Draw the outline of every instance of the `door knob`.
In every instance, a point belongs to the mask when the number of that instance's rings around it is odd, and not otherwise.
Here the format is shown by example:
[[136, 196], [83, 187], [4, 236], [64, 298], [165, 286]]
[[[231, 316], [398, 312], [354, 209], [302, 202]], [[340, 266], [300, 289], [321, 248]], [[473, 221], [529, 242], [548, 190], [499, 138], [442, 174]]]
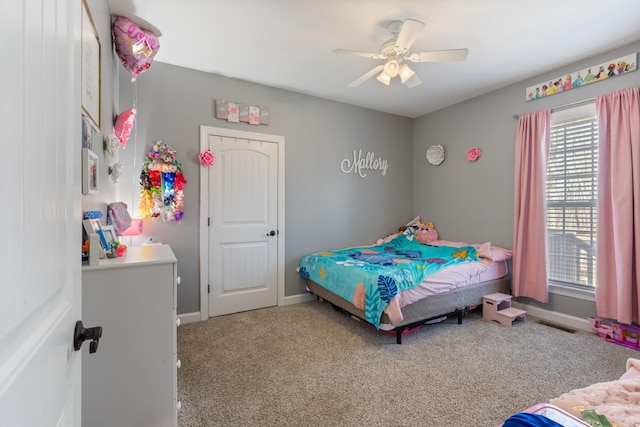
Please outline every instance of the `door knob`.
[[94, 353], [97, 351], [99, 340], [102, 335], [102, 327], [99, 326], [91, 328], [85, 328], [82, 321], [77, 321], [75, 326], [74, 335], [74, 350], [80, 350], [83, 342], [87, 340], [91, 340], [90, 345], [90, 353]]
[[276, 231], [275, 230], [271, 230], [267, 235], [268, 236], [274, 236], [276, 235]]

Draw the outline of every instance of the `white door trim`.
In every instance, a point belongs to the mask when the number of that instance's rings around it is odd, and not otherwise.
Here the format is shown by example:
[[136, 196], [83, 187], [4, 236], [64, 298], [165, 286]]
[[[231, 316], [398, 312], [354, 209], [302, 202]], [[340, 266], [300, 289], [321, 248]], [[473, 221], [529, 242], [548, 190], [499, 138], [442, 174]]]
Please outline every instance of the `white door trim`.
[[[285, 165], [284, 161], [285, 143], [285, 136], [266, 134], [207, 126], [201, 125], [200, 130], [200, 153], [206, 148], [207, 135], [213, 134], [225, 137], [254, 140], [259, 140], [276, 143], [278, 147], [277, 154], [278, 162], [277, 207], [278, 235], [277, 271], [278, 306], [284, 305], [285, 301], [284, 265], [285, 243], [284, 210], [285, 205], [284, 190], [284, 177]], [[209, 316], [208, 280], [209, 276], [208, 220], [209, 216], [208, 207], [209, 190], [208, 167], [200, 167], [200, 201], [199, 242], [200, 264], [200, 320], [207, 320]]]

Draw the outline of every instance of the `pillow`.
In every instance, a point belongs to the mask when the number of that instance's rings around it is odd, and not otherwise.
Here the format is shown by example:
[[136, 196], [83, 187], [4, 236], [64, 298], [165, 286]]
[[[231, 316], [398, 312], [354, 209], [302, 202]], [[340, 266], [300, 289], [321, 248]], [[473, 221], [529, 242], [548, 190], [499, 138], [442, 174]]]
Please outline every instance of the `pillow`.
[[412, 227], [419, 227], [421, 224], [421, 220], [420, 216], [416, 216], [416, 217], [406, 224], [405, 228]]
[[420, 215], [418, 215], [418, 216], [414, 218], [405, 225], [400, 226], [397, 233], [393, 234], [394, 237], [401, 233], [405, 233], [406, 235], [407, 230], [410, 230], [410, 232], [413, 232], [413, 229], [417, 229], [420, 225]]
[[491, 242], [486, 242], [485, 244], [479, 245], [476, 244], [472, 245], [476, 250], [479, 257], [490, 261], [493, 263], [494, 259], [492, 255], [491, 246]]
[[399, 228], [398, 232], [389, 235], [384, 238], [378, 239], [375, 244], [379, 245], [385, 243], [387, 243], [392, 240], [400, 234], [405, 233], [406, 235], [406, 230], [410, 228], [417, 229], [420, 225], [420, 216], [416, 216], [410, 221], [405, 225]]
[[398, 230], [398, 233], [402, 233], [409, 229], [413, 228], [416, 229], [420, 226], [420, 216], [417, 216], [414, 218], [405, 225], [400, 227]]
[[[472, 245], [478, 250], [483, 246], [488, 244], [490, 248], [490, 257], [495, 261], [503, 261], [508, 260], [512, 258], [512, 251], [501, 247], [491, 245], [491, 242], [487, 242], [482, 245], [474, 244]], [[457, 247], [468, 246], [471, 244], [464, 242], [458, 242], [443, 240], [438, 240], [430, 243], [433, 246], [448, 246]]]
[[417, 241], [423, 244], [428, 244], [438, 239], [438, 234], [434, 227], [432, 223], [425, 224], [420, 224], [418, 228], [415, 232], [414, 235]]
[[491, 252], [492, 256], [495, 261], [501, 261], [508, 260], [512, 258], [512, 251], [501, 247], [496, 246], [492, 246], [491, 248]]

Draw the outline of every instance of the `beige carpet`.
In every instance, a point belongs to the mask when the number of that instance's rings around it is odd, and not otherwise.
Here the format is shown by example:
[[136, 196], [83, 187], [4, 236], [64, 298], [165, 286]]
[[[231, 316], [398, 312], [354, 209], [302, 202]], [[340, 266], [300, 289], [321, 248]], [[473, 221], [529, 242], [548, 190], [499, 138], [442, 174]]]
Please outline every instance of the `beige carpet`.
[[179, 427], [235, 426], [497, 426], [512, 414], [575, 388], [618, 378], [624, 371], [627, 358], [640, 356], [637, 351], [606, 342], [594, 334], [583, 332], [571, 333], [540, 324], [530, 317], [524, 322], [516, 322], [512, 328], [482, 320], [481, 313], [472, 313], [458, 326], [454, 317], [440, 324], [427, 326], [404, 338], [402, 346], [395, 343], [395, 337], [378, 331], [335, 310], [327, 303], [314, 302], [234, 314], [178, 327], [178, 355], [183, 365], [178, 371], [178, 396], [183, 405], [179, 417]]

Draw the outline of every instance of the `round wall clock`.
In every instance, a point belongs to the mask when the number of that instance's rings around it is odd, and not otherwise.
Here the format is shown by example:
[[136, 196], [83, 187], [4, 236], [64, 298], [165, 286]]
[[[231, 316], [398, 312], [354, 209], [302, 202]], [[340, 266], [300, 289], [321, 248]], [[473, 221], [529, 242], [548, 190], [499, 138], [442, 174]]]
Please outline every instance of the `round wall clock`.
[[426, 153], [426, 157], [429, 163], [433, 165], [439, 165], [444, 161], [445, 157], [445, 151], [443, 145], [433, 145], [429, 147]]

